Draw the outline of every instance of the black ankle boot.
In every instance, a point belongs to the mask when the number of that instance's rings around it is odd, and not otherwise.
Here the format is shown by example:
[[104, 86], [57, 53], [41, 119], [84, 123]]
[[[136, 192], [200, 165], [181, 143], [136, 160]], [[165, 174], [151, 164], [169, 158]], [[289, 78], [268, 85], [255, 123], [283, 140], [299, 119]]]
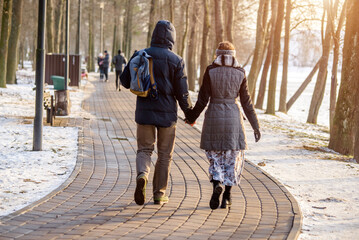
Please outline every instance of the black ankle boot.
[[225, 186], [225, 190], [223, 194], [221, 206], [221, 208], [227, 208], [227, 206], [230, 207], [232, 202], [231, 199], [231, 187], [233, 186]]
[[219, 199], [221, 194], [223, 190], [223, 188], [221, 186], [219, 181], [213, 180], [212, 179], [213, 187], [213, 191], [212, 196], [210, 202], [210, 208], [213, 209], [217, 209], [219, 205]]

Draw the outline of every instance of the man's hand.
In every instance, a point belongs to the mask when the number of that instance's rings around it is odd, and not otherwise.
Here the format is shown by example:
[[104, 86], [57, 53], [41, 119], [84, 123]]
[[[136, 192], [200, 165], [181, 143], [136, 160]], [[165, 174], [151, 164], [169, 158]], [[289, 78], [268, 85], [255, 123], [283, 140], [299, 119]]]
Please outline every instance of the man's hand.
[[255, 142], [258, 142], [259, 141], [261, 137], [261, 133], [260, 133], [259, 129], [256, 129], [254, 130]]

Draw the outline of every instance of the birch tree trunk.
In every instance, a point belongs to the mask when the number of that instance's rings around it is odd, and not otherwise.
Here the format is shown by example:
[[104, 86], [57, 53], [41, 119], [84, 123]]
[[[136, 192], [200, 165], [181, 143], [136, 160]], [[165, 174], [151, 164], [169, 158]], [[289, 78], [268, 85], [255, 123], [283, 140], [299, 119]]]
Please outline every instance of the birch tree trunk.
[[284, 14], [284, 0], [277, 0], [278, 5], [278, 9], [276, 22], [274, 30], [273, 52], [272, 60], [271, 65], [271, 71], [268, 89], [268, 97], [266, 113], [269, 114], [275, 114], [275, 103], [276, 89], [277, 77], [279, 61], [281, 50], [280, 40], [281, 36], [282, 26]]
[[15, 84], [16, 82], [16, 72], [18, 63], [19, 55], [19, 51], [18, 51], [20, 31], [21, 27], [22, 17], [23, 1], [21, 0], [13, 0], [12, 13], [11, 27], [11, 31], [9, 39], [8, 51], [7, 62], [6, 80], [7, 84]]
[[355, 0], [350, 0], [347, 2], [346, 25], [343, 54], [343, 58], [341, 82], [332, 127], [330, 130], [330, 135], [329, 148], [343, 154], [354, 154], [355, 159], [358, 161], [359, 157], [358, 153], [359, 143], [359, 111], [358, 106], [359, 102], [358, 98], [359, 90], [359, 26], [359, 1]]
[[203, 76], [208, 64], [208, 38], [210, 30], [209, 10], [208, 5], [208, 0], [203, 0], [203, 6], [204, 12], [202, 36], [202, 48], [201, 53], [200, 68], [200, 72], [199, 85], [202, 86]]
[[214, 0], [214, 7], [215, 23], [216, 41], [216, 46], [221, 42], [224, 40], [224, 36], [223, 21], [222, 11], [223, 9], [223, 1], [221, 0]]
[[7, 63], [8, 47], [8, 43], [11, 27], [12, 2], [12, 0], [5, 0], [3, 1], [2, 22], [1, 27], [0, 48], [0, 87], [2, 88], [6, 88], [6, 77]]
[[283, 63], [282, 80], [281, 84], [280, 95], [279, 109], [278, 111], [282, 112], [287, 113], [286, 105], [287, 93], [288, 72], [289, 53], [290, 35], [290, 24], [291, 18], [292, 4], [291, 0], [287, 0], [285, 22], [285, 37], [284, 44]]

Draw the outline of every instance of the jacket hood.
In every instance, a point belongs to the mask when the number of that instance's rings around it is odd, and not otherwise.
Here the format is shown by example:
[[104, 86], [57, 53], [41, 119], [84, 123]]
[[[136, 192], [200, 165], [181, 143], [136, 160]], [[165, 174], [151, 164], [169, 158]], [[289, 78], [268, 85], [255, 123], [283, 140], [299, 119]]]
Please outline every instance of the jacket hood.
[[172, 23], [166, 20], [159, 20], [156, 25], [152, 35], [151, 46], [154, 47], [159, 47], [172, 49], [175, 42], [176, 36], [176, 32], [174, 27]]

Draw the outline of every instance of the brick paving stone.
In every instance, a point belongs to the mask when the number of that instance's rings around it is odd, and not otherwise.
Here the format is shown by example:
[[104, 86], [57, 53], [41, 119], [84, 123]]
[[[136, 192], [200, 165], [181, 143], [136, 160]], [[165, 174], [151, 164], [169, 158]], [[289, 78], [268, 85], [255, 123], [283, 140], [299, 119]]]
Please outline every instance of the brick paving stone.
[[134, 202], [133, 196], [136, 174], [136, 124], [134, 120], [134, 110], [136, 97], [127, 90], [116, 92], [114, 88], [114, 77], [110, 73], [110, 81], [106, 83], [91, 79], [83, 88], [89, 97], [83, 101], [83, 108], [94, 116], [90, 118], [60, 118], [55, 119], [55, 126], [79, 126], [79, 147], [77, 165], [71, 176], [58, 190], [32, 205], [13, 214], [0, 218], [0, 239], [114, 239], [133, 239], [137, 238], [152, 239], [285, 239], [290, 235], [292, 240], [297, 238], [301, 224], [301, 217], [298, 205], [288, 191], [272, 177], [249, 162], [245, 162], [245, 167], [240, 186], [233, 188], [233, 203], [230, 209], [210, 210], [209, 205], [212, 189], [208, 176], [208, 162], [203, 151], [199, 148], [200, 132], [179, 120], [177, 124], [177, 136], [167, 194], [170, 199], [169, 203], [161, 206], [153, 204], [152, 193], [152, 177], [157, 154], [153, 153], [145, 206], [137, 206]]

